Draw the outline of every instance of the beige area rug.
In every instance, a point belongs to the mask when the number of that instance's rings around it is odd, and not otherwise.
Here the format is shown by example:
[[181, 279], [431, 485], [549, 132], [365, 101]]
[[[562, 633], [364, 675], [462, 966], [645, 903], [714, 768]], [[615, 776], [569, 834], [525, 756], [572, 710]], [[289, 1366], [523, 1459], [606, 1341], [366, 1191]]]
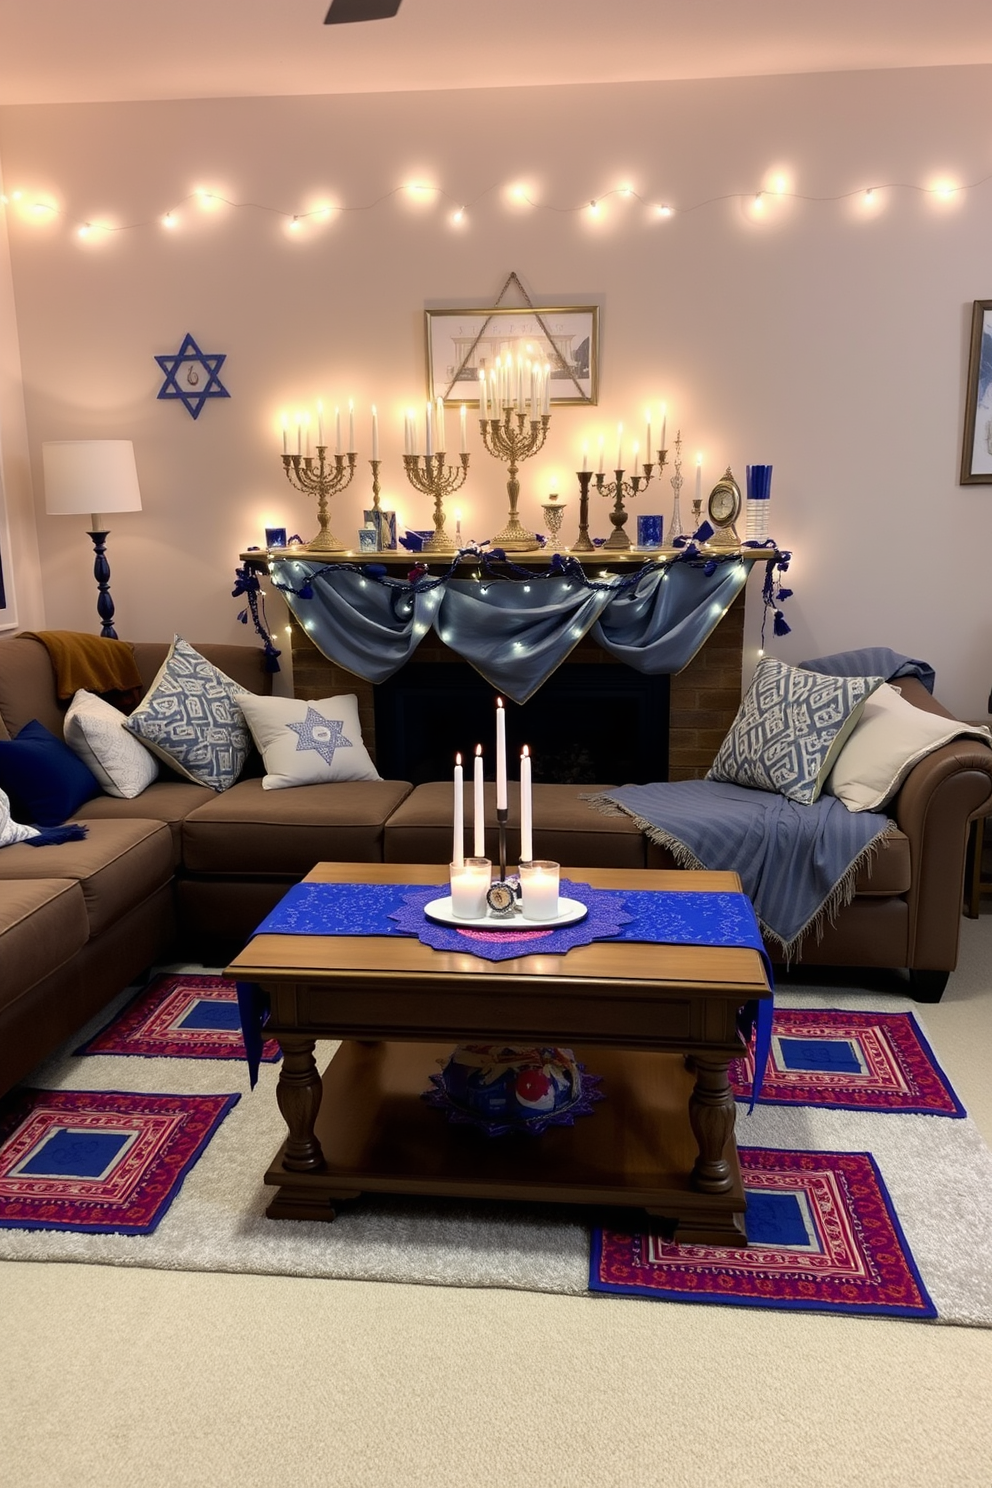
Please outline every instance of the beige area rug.
[[[250, 1092], [246, 1067], [234, 1061], [165, 1059], [104, 1055], [77, 1057], [70, 1052], [105, 1025], [129, 992], [34, 1074], [28, 1084], [44, 1088], [205, 1094], [240, 1093], [242, 1098], [222, 1124], [154, 1234], [143, 1236], [0, 1229], [0, 1259], [91, 1263], [163, 1269], [288, 1275], [468, 1287], [494, 1287], [578, 1295], [588, 1295], [589, 1231], [568, 1212], [525, 1206], [368, 1197], [328, 1223], [269, 1220], [263, 1212], [271, 1194], [261, 1177], [286, 1132], [274, 1098], [279, 1066], [262, 1064], [257, 1088]], [[870, 1152], [878, 1164], [915, 1260], [942, 1322], [992, 1328], [992, 1156], [970, 1119], [761, 1106], [751, 1115], [738, 1105], [738, 1138], [742, 1145]], [[892, 997], [793, 989], [776, 995], [779, 1005], [903, 1011], [916, 1006]], [[317, 1046], [330, 1057], [331, 1045]]]

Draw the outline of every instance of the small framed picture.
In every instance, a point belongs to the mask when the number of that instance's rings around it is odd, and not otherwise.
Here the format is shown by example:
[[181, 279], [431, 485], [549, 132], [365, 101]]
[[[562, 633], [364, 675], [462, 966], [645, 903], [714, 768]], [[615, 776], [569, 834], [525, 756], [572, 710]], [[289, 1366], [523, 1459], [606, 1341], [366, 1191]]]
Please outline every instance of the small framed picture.
[[960, 484], [992, 483], [992, 300], [974, 301], [966, 392], [965, 416]]
[[550, 404], [595, 404], [598, 400], [598, 372], [599, 306], [567, 306], [558, 308], [437, 310], [425, 310], [428, 395], [432, 402], [441, 397], [446, 404], [477, 404], [479, 400], [478, 374], [491, 371], [497, 357], [540, 361], [550, 367]]

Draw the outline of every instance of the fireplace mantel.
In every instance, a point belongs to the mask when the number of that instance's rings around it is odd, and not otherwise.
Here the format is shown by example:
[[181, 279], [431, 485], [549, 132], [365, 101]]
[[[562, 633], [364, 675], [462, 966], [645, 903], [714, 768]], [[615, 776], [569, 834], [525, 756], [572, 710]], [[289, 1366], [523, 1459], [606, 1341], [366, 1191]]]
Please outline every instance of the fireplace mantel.
[[[670, 678], [668, 779], [698, 778], [705, 774], [736, 713], [741, 697], [744, 626], [744, 592], [743, 587], [689, 663]], [[342, 692], [357, 693], [365, 741], [375, 759], [375, 686], [322, 654], [301, 624], [291, 617], [294, 688], [297, 697], [315, 699]], [[390, 554], [343, 554], [326, 561], [361, 564], [380, 563], [395, 577], [403, 576], [418, 563], [427, 563], [432, 573], [447, 572], [449, 564], [426, 555]], [[435, 633], [428, 631], [412, 655], [416, 662], [444, 665], [460, 660]], [[562, 665], [576, 664], [617, 665], [587, 634], [572, 650]], [[588, 564], [587, 573], [613, 573], [645, 563], [646, 554], [596, 556]], [[532, 560], [528, 563], [512, 561], [521, 568], [547, 569], [548, 553], [518, 556]], [[771, 549], [744, 551], [751, 562], [778, 557]], [[272, 555], [253, 549], [241, 556], [259, 566]], [[298, 551], [291, 556], [319, 562], [317, 556]], [[277, 557], [290, 557], [288, 549]], [[663, 552], [649, 557], [670, 556]]]

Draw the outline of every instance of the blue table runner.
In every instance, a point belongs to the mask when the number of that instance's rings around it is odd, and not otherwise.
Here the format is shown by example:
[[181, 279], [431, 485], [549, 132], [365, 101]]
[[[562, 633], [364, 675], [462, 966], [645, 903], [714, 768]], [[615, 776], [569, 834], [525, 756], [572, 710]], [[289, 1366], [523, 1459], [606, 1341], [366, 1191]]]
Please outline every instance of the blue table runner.
[[[495, 961], [535, 954], [561, 954], [576, 945], [599, 940], [753, 948], [762, 956], [770, 988], [774, 987], [773, 973], [751, 902], [745, 894], [690, 891], [604, 890], [563, 878], [561, 894], [587, 904], [590, 915], [576, 925], [559, 930], [531, 932], [509, 927], [484, 935], [435, 924], [424, 917], [423, 905], [444, 893], [444, 885], [302, 883], [294, 886], [257, 928], [254, 934], [316, 934], [354, 936], [416, 936], [436, 949], [461, 951]], [[252, 1088], [257, 1080], [267, 1003], [257, 984], [238, 982], [238, 998]], [[750, 1001], [742, 1011], [739, 1027], [746, 1042], [756, 1027], [755, 1078], [751, 1109], [757, 1099], [770, 1047], [773, 998]]]

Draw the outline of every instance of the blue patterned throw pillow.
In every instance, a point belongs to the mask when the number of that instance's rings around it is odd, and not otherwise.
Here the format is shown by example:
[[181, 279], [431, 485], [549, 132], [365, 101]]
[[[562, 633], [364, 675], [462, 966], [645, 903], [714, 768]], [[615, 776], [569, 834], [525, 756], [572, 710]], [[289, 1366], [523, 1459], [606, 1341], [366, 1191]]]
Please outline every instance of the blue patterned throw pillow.
[[248, 692], [177, 635], [168, 655], [141, 705], [124, 721], [124, 727], [185, 778], [219, 792], [229, 788], [239, 776], [250, 749], [251, 737], [237, 699]]
[[759, 663], [738, 714], [706, 778], [777, 793], [805, 805], [816, 801], [844, 743], [857, 722], [866, 700], [885, 680], [881, 677], [838, 677], [795, 668], [773, 658], [765, 658]]

